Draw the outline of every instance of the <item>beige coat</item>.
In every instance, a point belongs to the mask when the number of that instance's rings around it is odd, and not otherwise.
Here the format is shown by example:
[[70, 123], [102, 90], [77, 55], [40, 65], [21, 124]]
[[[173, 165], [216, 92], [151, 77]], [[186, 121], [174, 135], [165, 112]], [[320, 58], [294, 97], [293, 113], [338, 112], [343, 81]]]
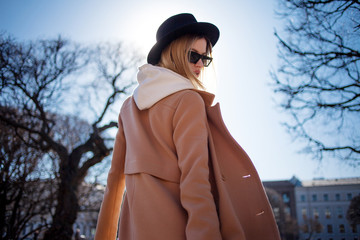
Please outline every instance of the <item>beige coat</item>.
[[[179, 87], [179, 82], [186, 81], [175, 76], [176, 84], [166, 87], [169, 93], [156, 99], [151, 103], [142, 101], [138, 95], [144, 90], [140, 88], [123, 104], [119, 117], [119, 128], [116, 138], [111, 168], [109, 172], [106, 191], [99, 216], [95, 240], [115, 239], [118, 229], [120, 240], [171, 240], [252, 239], [280, 239], [275, 221], [261, 182], [253, 165], [247, 155], [231, 136], [223, 123], [218, 105], [212, 107], [213, 94], [191, 89], [186, 84]], [[126, 185], [126, 193], [123, 198], [124, 186]], [[153, 74], [146, 74], [146, 79]], [[141, 87], [144, 83], [139, 80]]]

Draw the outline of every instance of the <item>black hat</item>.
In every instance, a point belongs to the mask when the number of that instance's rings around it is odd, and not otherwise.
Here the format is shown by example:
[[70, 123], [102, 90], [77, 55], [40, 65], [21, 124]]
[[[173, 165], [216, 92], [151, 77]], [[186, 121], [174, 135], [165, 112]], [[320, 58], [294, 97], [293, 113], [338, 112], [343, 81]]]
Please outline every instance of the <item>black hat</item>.
[[162, 50], [174, 40], [179, 37], [185, 34], [195, 34], [203, 36], [207, 38], [211, 43], [213, 47], [218, 40], [219, 36], [219, 29], [214, 25], [210, 23], [204, 22], [198, 22], [192, 14], [186, 13], [182, 13], [169, 18], [161, 24], [157, 32], [156, 37], [157, 42], [152, 48], [149, 53], [147, 58], [147, 62], [154, 65], [158, 63], [160, 59]]

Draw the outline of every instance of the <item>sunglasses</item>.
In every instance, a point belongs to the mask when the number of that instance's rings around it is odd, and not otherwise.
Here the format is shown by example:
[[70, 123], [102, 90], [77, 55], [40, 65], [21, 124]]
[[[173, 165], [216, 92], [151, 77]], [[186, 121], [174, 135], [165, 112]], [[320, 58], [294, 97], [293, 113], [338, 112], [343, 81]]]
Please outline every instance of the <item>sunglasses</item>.
[[205, 55], [202, 55], [198, 53], [193, 51], [189, 51], [188, 56], [188, 58], [189, 62], [195, 64], [201, 59], [204, 66], [204, 67], [208, 67], [211, 62], [212, 62], [213, 58], [210, 57]]

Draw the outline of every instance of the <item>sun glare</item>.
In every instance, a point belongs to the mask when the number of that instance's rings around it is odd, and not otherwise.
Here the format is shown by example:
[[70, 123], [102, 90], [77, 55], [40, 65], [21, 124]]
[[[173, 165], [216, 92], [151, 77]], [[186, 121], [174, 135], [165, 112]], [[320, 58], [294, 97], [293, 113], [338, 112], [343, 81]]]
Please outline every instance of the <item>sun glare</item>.
[[[159, 7], [154, 7], [151, 12], [149, 9], [139, 8], [136, 9], [137, 14], [129, 14], [128, 19], [129, 19], [123, 27], [124, 31], [120, 34], [122, 39], [132, 44], [134, 48], [139, 50], [142, 55], [147, 56], [147, 54], [150, 50], [152, 46], [156, 43], [156, 32], [161, 23], [167, 18], [169, 14], [166, 10]], [[154, 12], [155, 8], [158, 12]]]

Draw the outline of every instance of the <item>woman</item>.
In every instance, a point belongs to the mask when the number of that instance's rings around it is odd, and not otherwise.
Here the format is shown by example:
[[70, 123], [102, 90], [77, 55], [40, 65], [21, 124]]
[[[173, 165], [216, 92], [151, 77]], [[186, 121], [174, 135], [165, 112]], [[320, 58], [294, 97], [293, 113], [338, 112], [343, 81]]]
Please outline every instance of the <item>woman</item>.
[[[148, 63], [140, 68], [138, 75], [139, 85], [132, 96], [125, 101], [121, 109], [118, 122], [119, 128], [115, 142], [111, 168], [109, 172], [106, 191], [99, 215], [95, 240], [115, 239], [117, 231], [121, 240], [136, 239], [158, 240], [211, 239], [279, 239], [277, 229], [271, 209], [256, 171], [247, 155], [228, 133], [222, 122], [218, 106], [212, 107], [213, 95], [201, 90], [203, 86], [199, 79], [203, 69], [211, 63], [211, 52], [219, 37], [219, 30], [213, 24], [197, 22], [192, 14], [179, 14], [169, 18], [159, 28], [157, 34], [157, 42], [148, 54]], [[126, 191], [123, 197], [125, 185]]]

